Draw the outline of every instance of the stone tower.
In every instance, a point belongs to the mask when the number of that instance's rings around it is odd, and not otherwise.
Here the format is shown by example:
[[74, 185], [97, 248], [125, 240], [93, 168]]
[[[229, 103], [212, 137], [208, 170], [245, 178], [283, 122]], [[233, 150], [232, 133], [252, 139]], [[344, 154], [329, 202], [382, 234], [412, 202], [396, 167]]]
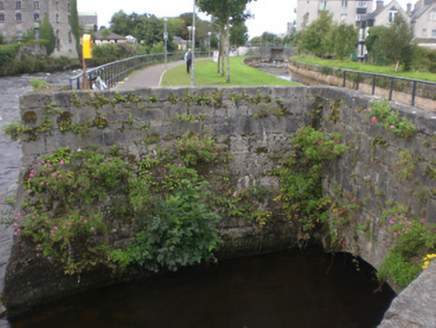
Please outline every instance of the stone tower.
[[77, 57], [76, 44], [74, 36], [71, 29], [70, 20], [71, 7], [69, 0], [0, 0], [0, 33], [2, 33], [5, 40], [11, 41], [15, 40], [20, 41], [29, 30], [33, 30], [35, 34], [35, 38], [39, 39], [39, 28], [46, 15], [47, 16], [56, 36], [56, 46], [52, 56], [57, 57], [63, 56], [72, 58]]

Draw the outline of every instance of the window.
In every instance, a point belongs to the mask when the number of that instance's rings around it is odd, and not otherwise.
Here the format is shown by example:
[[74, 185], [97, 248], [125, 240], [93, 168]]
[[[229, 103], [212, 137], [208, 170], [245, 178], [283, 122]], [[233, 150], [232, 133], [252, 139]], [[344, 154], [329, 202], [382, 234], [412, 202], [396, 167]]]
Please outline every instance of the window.
[[21, 1], [16, 1], [16, 5], [15, 8], [17, 9], [21, 9]]
[[56, 1], [55, 6], [56, 10], [59, 10], [59, 3], [57, 2]]
[[391, 22], [389, 23], [394, 22], [396, 14], [397, 14], [397, 11], [391, 11], [389, 12], [389, 16], [388, 21]]
[[40, 17], [39, 13], [34, 13], [34, 21], [36, 22], [40, 21]]
[[39, 1], [34, 1], [34, 9], [40, 9], [39, 5]]
[[4, 14], [0, 14], [0, 22], [4, 22]]
[[71, 5], [69, 1], [67, 5], [68, 11], [69, 14], [71, 11]]
[[56, 14], [56, 23], [59, 23], [59, 14]]
[[348, 5], [348, 1], [347, 0], [343, 0], [341, 4], [342, 7], [347, 7]]
[[36, 41], [37, 40], [40, 38], [40, 32], [39, 28], [34, 28], [34, 33]]
[[321, 1], [319, 4], [319, 10], [322, 11], [327, 10], [327, 1]]
[[429, 20], [432, 21], [436, 21], [436, 9], [433, 9], [429, 14]]
[[367, 2], [365, 1], [358, 1], [357, 4], [357, 8], [367, 8]]
[[4, 2], [2, 1], [0, 1], [0, 10], [4, 10]]
[[436, 30], [432, 30], [432, 38], [436, 38]]
[[422, 31], [422, 37], [427, 37], [427, 31], [428, 30], [424, 29]]
[[16, 13], [16, 20], [17, 22], [21, 22], [22, 18], [22, 17], [21, 13]]
[[341, 14], [340, 19], [341, 22], [346, 22], [347, 18], [347, 14]]
[[68, 38], [70, 45], [72, 42], [72, 33], [70, 30], [68, 33]]
[[357, 14], [356, 17], [356, 21], [358, 21], [358, 22], [366, 20], [366, 14]]

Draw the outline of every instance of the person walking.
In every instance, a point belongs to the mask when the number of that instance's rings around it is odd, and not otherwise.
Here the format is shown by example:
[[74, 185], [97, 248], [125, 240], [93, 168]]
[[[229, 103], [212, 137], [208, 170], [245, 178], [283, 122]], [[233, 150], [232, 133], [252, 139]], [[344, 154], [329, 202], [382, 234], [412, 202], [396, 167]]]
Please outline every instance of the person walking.
[[187, 67], [187, 72], [189, 75], [190, 71], [190, 68], [192, 64], [192, 53], [191, 49], [187, 49], [189, 50], [186, 52], [184, 56], [184, 60], [186, 61]]

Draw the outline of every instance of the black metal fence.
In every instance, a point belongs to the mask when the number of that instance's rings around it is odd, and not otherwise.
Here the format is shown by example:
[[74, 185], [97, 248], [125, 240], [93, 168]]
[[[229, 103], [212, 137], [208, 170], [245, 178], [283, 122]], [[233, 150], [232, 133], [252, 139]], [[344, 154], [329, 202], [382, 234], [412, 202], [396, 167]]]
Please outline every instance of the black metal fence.
[[[124, 80], [129, 75], [135, 71], [142, 69], [146, 67], [165, 63], [165, 54], [148, 54], [146, 55], [136, 56], [113, 62], [94, 68], [88, 69], [86, 73], [87, 83], [87, 88], [92, 88], [92, 83], [97, 77], [101, 78], [108, 88], [112, 88], [118, 83]], [[70, 78], [69, 83], [70, 89], [82, 89], [84, 85], [84, 75], [82, 73]], [[167, 62], [171, 62], [183, 59], [183, 53], [179, 52], [167, 54]], [[195, 57], [209, 57], [209, 52], [195, 52]]]
[[316, 72], [326, 76], [331, 76], [331, 78], [321, 78], [313, 77], [313, 79], [323, 81], [322, 84], [327, 84], [345, 87], [358, 90], [370, 94], [383, 97], [384, 98], [410, 104], [413, 106], [436, 110], [436, 83], [427, 81], [374, 73], [370, 73], [346, 69], [336, 68], [300, 62], [293, 60], [289, 60], [289, 64], [294, 67]]
[[387, 75], [373, 73], [369, 73], [351, 70], [343, 69], [343, 87], [347, 87], [347, 78], [353, 82], [356, 90], [359, 90], [360, 85], [364, 83], [371, 86], [371, 94], [374, 95], [377, 87], [389, 90], [388, 100], [393, 100], [393, 93], [396, 91], [411, 95], [411, 105], [415, 106], [417, 96], [432, 100], [436, 100], [436, 83], [427, 81], [412, 79], [398, 77]]

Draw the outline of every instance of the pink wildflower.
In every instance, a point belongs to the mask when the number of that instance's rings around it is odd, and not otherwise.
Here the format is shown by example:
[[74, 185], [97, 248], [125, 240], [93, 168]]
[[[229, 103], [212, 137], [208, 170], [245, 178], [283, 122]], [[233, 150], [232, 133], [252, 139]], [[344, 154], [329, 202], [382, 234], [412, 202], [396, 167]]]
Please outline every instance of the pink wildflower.
[[31, 194], [31, 190], [29, 189], [25, 191], [29, 194], [30, 192]]
[[370, 122], [373, 124], [377, 122], [377, 120], [374, 116], [373, 118], [371, 118]]
[[390, 128], [391, 129], [395, 129], [395, 126], [391, 125]]
[[426, 220], [425, 219], [421, 219], [419, 222], [422, 224], [426, 222]]

